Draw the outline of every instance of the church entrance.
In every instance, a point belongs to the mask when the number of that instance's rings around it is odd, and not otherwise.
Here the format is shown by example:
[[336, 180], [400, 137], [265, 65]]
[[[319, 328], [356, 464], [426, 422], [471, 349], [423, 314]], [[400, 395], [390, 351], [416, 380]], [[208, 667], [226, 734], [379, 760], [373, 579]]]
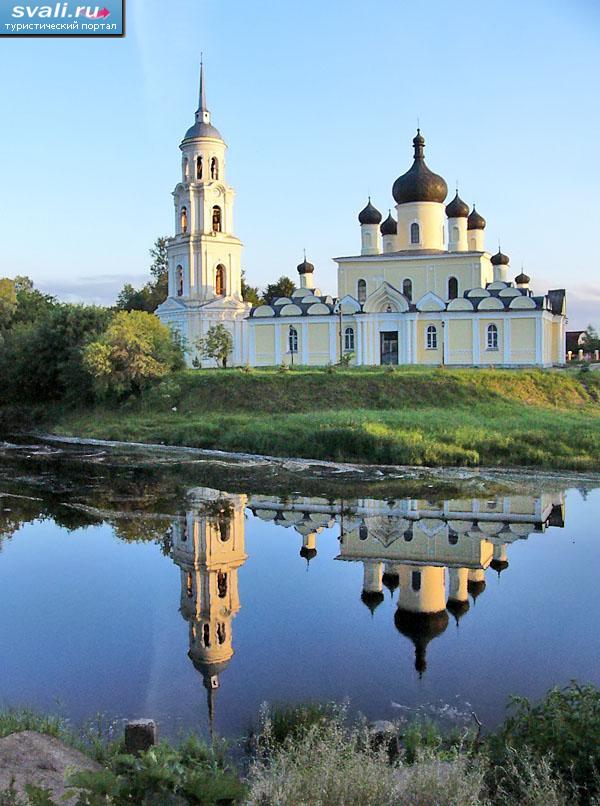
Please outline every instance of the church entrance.
[[380, 332], [381, 365], [392, 364], [398, 365], [398, 332], [396, 331]]

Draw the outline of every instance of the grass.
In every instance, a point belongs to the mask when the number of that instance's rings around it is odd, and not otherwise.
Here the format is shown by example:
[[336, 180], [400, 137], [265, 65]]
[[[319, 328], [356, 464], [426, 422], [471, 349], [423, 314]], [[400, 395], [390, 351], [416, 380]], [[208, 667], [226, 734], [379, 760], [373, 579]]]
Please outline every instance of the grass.
[[412, 368], [386, 368], [265, 370], [186, 370], [166, 380], [136, 400], [88, 409], [54, 412], [48, 425], [55, 433], [94, 438], [168, 444], [285, 456], [380, 464], [520, 466], [587, 471], [600, 467], [600, 379], [593, 373], [567, 371]]

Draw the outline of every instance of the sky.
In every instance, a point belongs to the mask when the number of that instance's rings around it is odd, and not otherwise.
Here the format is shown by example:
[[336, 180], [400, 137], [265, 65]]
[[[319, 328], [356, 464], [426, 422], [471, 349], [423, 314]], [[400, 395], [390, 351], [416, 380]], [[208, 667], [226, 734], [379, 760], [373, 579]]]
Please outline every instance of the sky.
[[426, 140], [426, 163], [454, 188], [487, 219], [486, 246], [493, 254], [500, 242], [515, 275], [524, 267], [535, 293], [566, 286], [570, 330], [600, 323], [600, 282], [596, 235], [600, 224], [600, 4], [593, 0], [514, 0], [450, 3], [444, 0], [257, 2], [198, 0], [128, 0], [125, 39], [0, 39], [2, 125], [0, 129], [0, 276], [29, 275], [39, 287], [64, 299], [111, 304], [124, 283], [146, 281], [153, 240], [174, 231], [172, 192], [181, 174], [179, 145], [197, 106], [199, 58], [204, 53], [208, 107], [228, 146], [227, 181], [236, 189], [236, 233], [245, 244], [243, 263], [249, 283], [263, 287], [284, 273], [295, 279], [303, 248], [316, 267], [315, 282], [325, 292], [336, 292], [335, 257], [359, 252], [358, 214], [371, 194], [373, 203], [386, 215], [394, 179], [410, 168], [417, 119]]

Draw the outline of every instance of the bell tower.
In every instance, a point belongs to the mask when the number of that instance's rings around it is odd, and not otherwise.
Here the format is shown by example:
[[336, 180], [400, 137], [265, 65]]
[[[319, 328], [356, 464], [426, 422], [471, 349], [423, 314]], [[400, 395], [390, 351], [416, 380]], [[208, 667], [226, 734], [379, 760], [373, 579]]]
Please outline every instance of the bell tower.
[[241, 302], [241, 242], [234, 234], [233, 212], [235, 192], [226, 182], [226, 145], [220, 133], [211, 122], [211, 116], [206, 103], [204, 67], [201, 61], [200, 73], [199, 102], [194, 124], [186, 133], [180, 146], [182, 154], [181, 178], [173, 193], [175, 212], [175, 235], [168, 244], [169, 282], [169, 297], [200, 302], [229, 298]]

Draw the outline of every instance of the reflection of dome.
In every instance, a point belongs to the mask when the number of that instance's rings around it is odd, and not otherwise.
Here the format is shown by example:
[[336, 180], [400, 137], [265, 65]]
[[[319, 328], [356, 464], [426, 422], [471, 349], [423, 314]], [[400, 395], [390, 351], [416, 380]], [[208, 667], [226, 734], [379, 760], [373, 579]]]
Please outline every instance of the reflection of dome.
[[467, 588], [469, 593], [475, 601], [481, 593], [482, 594], [486, 587], [486, 583], [485, 580], [469, 580], [467, 584]]
[[470, 610], [470, 606], [468, 601], [464, 601], [453, 599], [449, 599], [447, 603], [447, 609], [450, 613], [455, 619], [457, 625], [462, 617]]
[[427, 645], [435, 638], [442, 634], [447, 628], [449, 619], [446, 610], [435, 613], [421, 613], [405, 610], [399, 608], [395, 614], [394, 620], [396, 628], [413, 642], [415, 649], [415, 668], [421, 676], [427, 667], [426, 658]]
[[508, 560], [493, 559], [490, 563], [490, 567], [500, 575], [500, 573], [508, 568], [509, 564]]
[[305, 559], [309, 562], [317, 556], [317, 549], [313, 548], [309, 548], [302, 546], [299, 553], [301, 557]]
[[444, 179], [430, 170], [424, 162], [424, 146], [425, 142], [418, 129], [417, 134], [413, 140], [414, 152], [414, 161], [409, 171], [398, 178], [394, 183], [392, 193], [395, 200], [398, 204], [413, 202], [434, 202], [443, 203], [447, 195], [448, 189]]
[[367, 591], [363, 590], [361, 594], [361, 601], [368, 607], [372, 614], [374, 613], [376, 609], [384, 600], [384, 594], [379, 591]]
[[382, 580], [383, 584], [387, 587], [391, 594], [398, 588], [399, 584], [399, 574], [392, 572], [387, 572], [387, 571], [383, 573]]
[[381, 213], [372, 205], [370, 197], [369, 196], [368, 203], [358, 216], [359, 223], [362, 225], [368, 224], [373, 225], [380, 224], [382, 217]]
[[445, 211], [448, 218], [467, 218], [469, 215], [469, 207], [459, 196], [457, 191], [453, 200], [446, 206]]

